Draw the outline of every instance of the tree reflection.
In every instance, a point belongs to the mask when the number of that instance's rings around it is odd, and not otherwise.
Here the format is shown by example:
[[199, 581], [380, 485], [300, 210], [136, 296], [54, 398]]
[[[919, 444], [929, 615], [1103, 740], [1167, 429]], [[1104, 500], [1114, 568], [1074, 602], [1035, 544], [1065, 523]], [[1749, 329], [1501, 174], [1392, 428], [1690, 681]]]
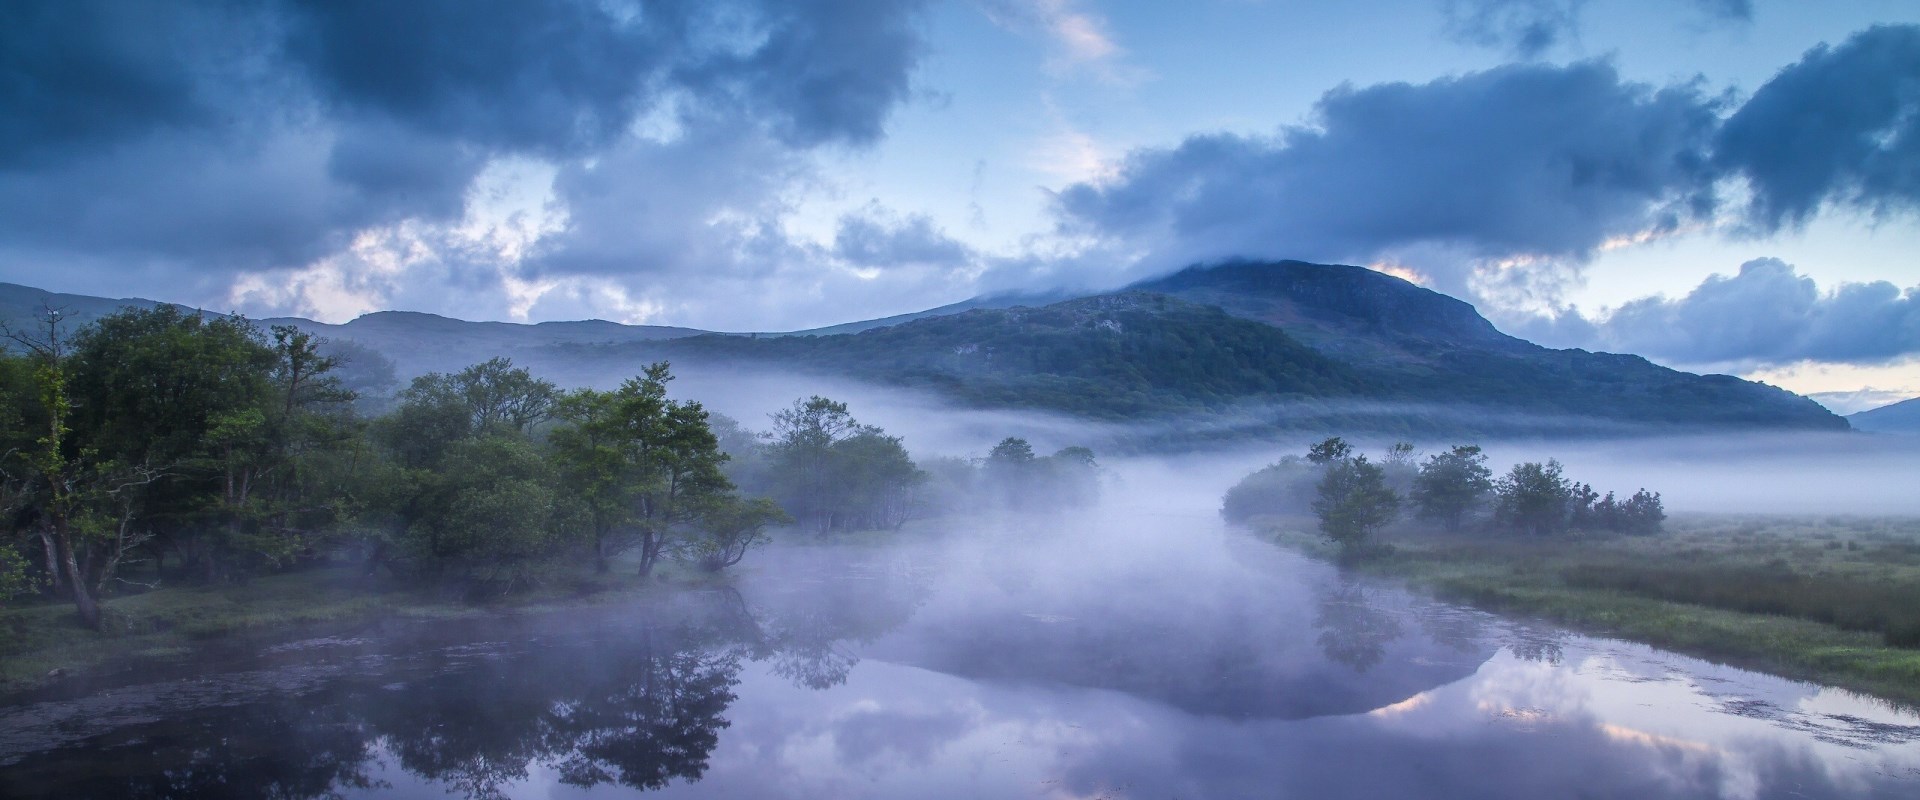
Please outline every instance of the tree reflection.
[[[348, 790], [381, 787], [374, 777], [393, 768], [442, 785], [454, 796], [500, 798], [538, 769], [551, 770], [562, 783], [584, 788], [608, 783], [648, 791], [702, 778], [725, 727], [744, 661], [762, 661], [797, 685], [823, 689], [842, 683], [857, 660], [843, 642], [877, 635], [905, 613], [868, 596], [857, 603], [786, 603], [758, 612], [730, 589], [682, 593], [646, 610], [642, 619], [611, 611], [588, 618], [559, 615], [442, 634], [436, 646], [397, 645], [314, 693], [167, 712], [162, 720], [131, 723], [66, 750], [50, 752], [0, 770], [0, 797], [335, 797]], [[102, 754], [125, 755], [111, 771], [100, 769]]]
[[1329, 659], [1350, 667], [1357, 672], [1364, 673], [1382, 661], [1387, 646], [1403, 635], [1403, 628], [1394, 615], [1374, 605], [1365, 589], [1353, 581], [1343, 582], [1320, 597], [1314, 625], [1320, 632], [1317, 640], [1323, 652]]

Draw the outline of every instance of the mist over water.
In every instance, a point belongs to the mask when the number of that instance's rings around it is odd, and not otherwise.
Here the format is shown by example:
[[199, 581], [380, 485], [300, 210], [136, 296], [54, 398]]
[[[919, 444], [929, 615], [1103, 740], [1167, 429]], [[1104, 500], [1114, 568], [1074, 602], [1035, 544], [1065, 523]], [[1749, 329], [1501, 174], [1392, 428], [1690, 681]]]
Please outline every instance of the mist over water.
[[[796, 533], [754, 554], [725, 584], [685, 588], [611, 605], [446, 623], [390, 623], [338, 636], [220, 650], [163, 672], [68, 687], [0, 710], [0, 796], [112, 795], [498, 797], [678, 795], [722, 797], [1536, 797], [1568, 794], [1652, 797], [1903, 797], [1920, 790], [1920, 716], [1845, 693], [1469, 610], [1350, 576], [1222, 524], [1216, 511], [1222, 487], [1272, 456], [1265, 446], [1235, 452], [1107, 459], [1104, 500], [1087, 511], [1017, 515], [992, 508], [902, 530], [887, 544], [830, 541]], [[1552, 448], [1576, 471], [1628, 475], [1637, 462], [1608, 461], [1598, 448]], [[907, 434], [962, 443], [978, 420], [951, 413]], [[1638, 446], [1636, 451], [1683, 461], [1691, 452]]]

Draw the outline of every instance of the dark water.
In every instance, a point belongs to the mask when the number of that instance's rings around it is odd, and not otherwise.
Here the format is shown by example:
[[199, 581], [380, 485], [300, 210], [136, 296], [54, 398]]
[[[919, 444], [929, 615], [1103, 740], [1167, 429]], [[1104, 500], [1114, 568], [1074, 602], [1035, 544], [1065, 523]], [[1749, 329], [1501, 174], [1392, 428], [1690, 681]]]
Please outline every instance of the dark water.
[[650, 602], [453, 623], [394, 621], [348, 635], [255, 647], [0, 708], [0, 797], [547, 797], [602, 796], [1044, 798], [1920, 797], [1920, 718], [1847, 693], [1730, 669], [1632, 644], [1571, 636], [1344, 579], [1329, 569], [1220, 528], [1203, 506], [1188, 514], [1122, 503], [1089, 518], [981, 523], [893, 548], [798, 546], [762, 550], [730, 588], [687, 589]]

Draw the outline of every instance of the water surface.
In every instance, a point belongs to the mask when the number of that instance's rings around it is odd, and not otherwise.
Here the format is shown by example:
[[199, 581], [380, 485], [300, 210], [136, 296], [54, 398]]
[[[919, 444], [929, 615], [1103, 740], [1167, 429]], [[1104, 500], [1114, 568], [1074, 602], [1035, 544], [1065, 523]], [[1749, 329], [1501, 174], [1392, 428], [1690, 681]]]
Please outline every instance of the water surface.
[[343, 635], [228, 650], [111, 683], [72, 687], [0, 709], [0, 797], [528, 797], [621, 796], [959, 798], [1516, 797], [1920, 797], [1920, 717], [1845, 692], [1732, 669], [1630, 643], [1575, 636], [1362, 582], [1219, 525], [1206, 503], [1155, 498], [1068, 517], [976, 518], [949, 531], [912, 533], [898, 546], [794, 544], [758, 551], [728, 587], [689, 588], [652, 601], [454, 622], [388, 622]]

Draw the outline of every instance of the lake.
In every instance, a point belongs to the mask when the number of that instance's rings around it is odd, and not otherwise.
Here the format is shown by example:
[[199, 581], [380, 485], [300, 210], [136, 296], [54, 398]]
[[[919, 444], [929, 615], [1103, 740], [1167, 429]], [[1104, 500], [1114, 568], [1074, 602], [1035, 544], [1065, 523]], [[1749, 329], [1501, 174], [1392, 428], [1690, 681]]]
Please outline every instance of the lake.
[[1920, 797], [1920, 716], [1869, 698], [1475, 611], [1359, 580], [1221, 525], [1206, 493], [1155, 492], [1138, 483], [1095, 512], [1065, 516], [967, 518], [944, 529], [910, 527], [895, 545], [794, 542], [755, 551], [725, 585], [689, 586], [648, 599], [464, 620], [394, 620], [318, 638], [220, 645], [179, 663], [55, 688], [0, 709], [0, 797], [608, 797], [635, 796], [901, 798], [1579, 797], [1690, 798]]

